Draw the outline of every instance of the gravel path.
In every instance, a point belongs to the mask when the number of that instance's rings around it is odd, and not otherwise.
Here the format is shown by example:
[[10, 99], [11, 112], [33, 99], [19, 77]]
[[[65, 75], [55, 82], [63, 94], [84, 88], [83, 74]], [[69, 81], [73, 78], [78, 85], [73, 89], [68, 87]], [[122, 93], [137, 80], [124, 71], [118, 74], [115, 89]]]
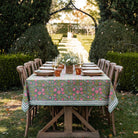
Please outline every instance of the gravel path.
[[64, 53], [73, 52], [73, 53], [78, 55], [81, 59], [83, 62], [88, 62], [88, 53], [84, 48], [81, 43], [77, 38], [71, 38], [63, 37], [60, 43], [59, 42], [59, 47], [58, 48], [61, 54]]

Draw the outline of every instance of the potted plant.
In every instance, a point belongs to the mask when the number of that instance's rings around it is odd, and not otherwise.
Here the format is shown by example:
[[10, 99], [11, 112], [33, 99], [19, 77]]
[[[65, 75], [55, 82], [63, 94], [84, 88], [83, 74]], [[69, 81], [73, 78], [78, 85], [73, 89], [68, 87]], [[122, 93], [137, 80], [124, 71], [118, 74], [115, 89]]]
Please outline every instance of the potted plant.
[[78, 63], [78, 57], [72, 53], [70, 53], [72, 52], [68, 53], [63, 56], [62, 57], [60, 63], [63, 63], [66, 67], [66, 73], [68, 74], [72, 74], [73, 72], [73, 65]]

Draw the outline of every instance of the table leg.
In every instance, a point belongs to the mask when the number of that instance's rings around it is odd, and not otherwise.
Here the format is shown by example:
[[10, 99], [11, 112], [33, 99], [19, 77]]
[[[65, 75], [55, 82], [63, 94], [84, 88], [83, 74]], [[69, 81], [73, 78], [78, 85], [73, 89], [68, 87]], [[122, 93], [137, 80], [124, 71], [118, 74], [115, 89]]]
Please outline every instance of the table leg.
[[67, 133], [72, 133], [72, 107], [65, 106], [64, 109], [64, 132]]

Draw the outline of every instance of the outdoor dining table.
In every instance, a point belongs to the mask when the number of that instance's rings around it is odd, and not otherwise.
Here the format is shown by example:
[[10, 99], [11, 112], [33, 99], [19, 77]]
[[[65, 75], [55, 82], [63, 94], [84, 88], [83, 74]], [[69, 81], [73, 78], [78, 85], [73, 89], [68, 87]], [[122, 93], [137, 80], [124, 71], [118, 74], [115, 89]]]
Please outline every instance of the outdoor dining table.
[[[116, 96], [116, 94], [113, 88], [111, 81], [108, 76], [103, 73], [103, 75], [99, 76], [92, 76], [76, 75], [75, 72], [72, 74], [67, 74], [65, 73], [65, 69], [63, 69], [60, 77], [52, 76], [37, 76], [36, 74], [32, 74], [26, 81], [23, 94], [22, 106], [22, 110], [25, 112], [29, 110], [29, 106], [35, 105], [52, 106], [59, 106], [63, 107], [55, 117], [41, 130], [39, 132], [37, 137], [61, 137], [71, 136], [75, 137], [75, 136], [79, 137], [80, 135], [86, 137], [86, 136], [90, 137], [95, 136], [95, 137], [99, 137], [99, 133], [93, 128], [85, 118], [81, 116], [78, 112], [73, 109], [73, 107], [78, 106], [85, 106], [89, 107], [94, 106], [108, 106], [108, 110], [110, 114], [118, 104], [118, 100]], [[79, 120], [92, 132], [82, 133], [76, 133], [72, 131], [72, 112], [77, 118], [81, 119]], [[56, 133], [50, 133], [46, 132], [51, 125], [60, 117], [63, 115], [64, 113], [64, 132], [62, 133], [54, 132]]]

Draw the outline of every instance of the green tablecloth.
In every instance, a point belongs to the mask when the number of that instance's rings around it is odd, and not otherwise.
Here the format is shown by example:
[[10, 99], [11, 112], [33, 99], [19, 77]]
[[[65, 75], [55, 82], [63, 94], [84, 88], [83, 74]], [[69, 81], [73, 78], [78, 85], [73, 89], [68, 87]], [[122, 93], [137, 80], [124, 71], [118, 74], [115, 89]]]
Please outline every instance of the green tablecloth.
[[22, 109], [25, 113], [28, 109], [30, 104], [31, 105], [39, 105], [60, 106], [103, 106], [108, 105], [108, 111], [111, 113], [114, 109], [118, 103], [118, 101], [110, 79], [105, 75], [101, 76], [94, 76], [92, 77], [88, 76], [84, 76], [72, 74], [65, 74], [64, 71], [60, 77], [50, 76], [49, 77], [45, 76], [45, 77], [41, 76], [37, 76], [34, 74], [29, 77], [26, 81], [24, 88], [23, 98], [22, 103]]

